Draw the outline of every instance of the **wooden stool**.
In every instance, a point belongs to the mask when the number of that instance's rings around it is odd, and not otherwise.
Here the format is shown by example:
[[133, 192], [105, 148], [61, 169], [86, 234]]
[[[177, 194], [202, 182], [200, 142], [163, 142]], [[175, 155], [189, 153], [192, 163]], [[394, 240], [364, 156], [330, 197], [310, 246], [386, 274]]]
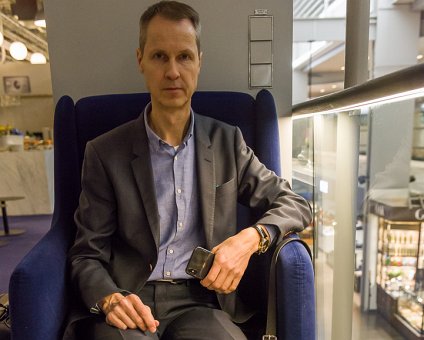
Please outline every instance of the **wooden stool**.
[[23, 229], [9, 229], [7, 214], [6, 206], [6, 202], [9, 201], [24, 199], [26, 197], [20, 196], [13, 196], [1, 197], [0, 195], [0, 204], [2, 212], [3, 222], [4, 231], [0, 231], [0, 236], [15, 236], [23, 234], [26, 231]]

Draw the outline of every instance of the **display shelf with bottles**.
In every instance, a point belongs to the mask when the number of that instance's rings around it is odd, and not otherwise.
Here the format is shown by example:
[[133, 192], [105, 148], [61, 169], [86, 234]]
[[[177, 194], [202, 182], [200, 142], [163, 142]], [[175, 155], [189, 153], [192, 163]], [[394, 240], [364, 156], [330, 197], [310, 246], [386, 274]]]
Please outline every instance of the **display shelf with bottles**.
[[420, 270], [424, 268], [424, 246], [422, 246], [424, 229], [421, 225], [421, 221], [416, 220], [415, 216], [409, 207], [403, 207], [393, 206], [379, 202], [371, 201], [371, 213], [378, 216], [378, 231], [376, 283], [387, 293], [397, 299], [402, 289], [411, 290], [415, 290], [421, 288], [416, 285], [416, 277]]
[[377, 274], [377, 282], [382, 288], [395, 297], [397, 297], [401, 288], [413, 288], [415, 284], [415, 278], [418, 262], [420, 231], [421, 222], [392, 221], [379, 217], [378, 236]]
[[[417, 335], [410, 331], [414, 326], [408, 324], [407, 318], [400, 315], [399, 299], [402, 299], [401, 306], [406, 306], [406, 296], [409, 296], [407, 292], [412, 292], [418, 296], [424, 288], [424, 227], [422, 221], [417, 219], [417, 209], [422, 209], [421, 207], [415, 208], [406, 204], [402, 205], [392, 200], [376, 201], [370, 200], [370, 213], [379, 217], [370, 219], [376, 224], [368, 227], [377, 229], [377, 263], [376, 272], [377, 294], [377, 308], [381, 315], [400, 331], [404, 334], [408, 334], [407, 339], [415, 339]], [[405, 308], [404, 314], [408, 313]]]

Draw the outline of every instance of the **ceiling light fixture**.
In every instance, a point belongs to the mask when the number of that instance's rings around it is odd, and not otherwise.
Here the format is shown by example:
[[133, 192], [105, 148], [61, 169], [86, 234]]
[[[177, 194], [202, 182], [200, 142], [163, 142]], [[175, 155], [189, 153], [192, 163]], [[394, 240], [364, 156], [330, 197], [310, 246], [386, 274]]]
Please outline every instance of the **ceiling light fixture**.
[[12, 57], [17, 60], [23, 60], [27, 57], [28, 51], [26, 45], [21, 42], [13, 42], [10, 46], [9, 50]]
[[30, 58], [30, 63], [33, 64], [46, 64], [47, 61], [45, 56], [41, 53], [37, 52], [35, 53], [33, 53]]
[[36, 19], [35, 21], [34, 19], [34, 24], [39, 27], [46, 28], [46, 20], [44, 19]]
[[422, 54], [418, 54], [420, 55], [417, 55], [416, 59], [417, 57], [417, 60], [419, 60], [423, 59], [424, 56]]

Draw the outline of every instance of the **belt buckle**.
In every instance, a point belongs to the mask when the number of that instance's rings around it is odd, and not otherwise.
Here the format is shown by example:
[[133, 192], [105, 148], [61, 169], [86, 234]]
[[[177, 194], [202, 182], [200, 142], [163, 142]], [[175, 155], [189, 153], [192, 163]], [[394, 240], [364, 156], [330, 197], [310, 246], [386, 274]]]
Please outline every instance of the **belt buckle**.
[[156, 281], [160, 282], [167, 283], [171, 284], [176, 285], [180, 283], [182, 283], [177, 280], [171, 279], [161, 279]]

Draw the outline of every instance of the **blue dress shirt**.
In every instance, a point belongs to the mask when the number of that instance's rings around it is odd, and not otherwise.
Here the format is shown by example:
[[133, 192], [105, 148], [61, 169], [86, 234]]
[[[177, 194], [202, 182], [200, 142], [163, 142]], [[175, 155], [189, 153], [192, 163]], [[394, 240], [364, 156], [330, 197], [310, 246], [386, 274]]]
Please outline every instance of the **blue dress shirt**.
[[148, 123], [148, 116], [151, 110], [151, 103], [144, 109], [144, 117], [152, 165], [157, 204], [160, 218], [160, 240], [158, 261], [148, 281], [167, 279], [185, 279], [192, 278], [184, 271], [194, 248], [198, 246], [206, 246], [204, 231], [200, 222], [195, 150], [195, 143], [193, 135], [194, 127], [194, 115], [192, 111], [190, 124], [187, 133], [182, 142], [178, 147], [171, 146], [157, 136], [150, 127]]

